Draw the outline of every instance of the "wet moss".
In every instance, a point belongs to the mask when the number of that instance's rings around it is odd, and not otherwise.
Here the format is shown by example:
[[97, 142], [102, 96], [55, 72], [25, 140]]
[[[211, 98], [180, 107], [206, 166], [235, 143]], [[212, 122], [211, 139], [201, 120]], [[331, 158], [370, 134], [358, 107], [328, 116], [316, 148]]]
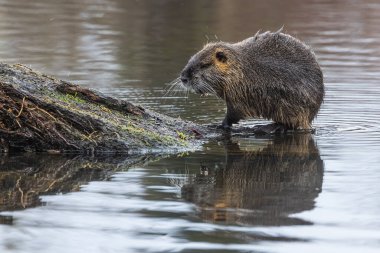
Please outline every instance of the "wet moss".
[[60, 100], [61, 101], [65, 102], [70, 104], [71, 103], [83, 104], [87, 102], [83, 99], [75, 95], [67, 94], [63, 94], [56, 92], [55, 94], [54, 92], [54, 97]]
[[188, 146], [188, 143], [181, 139], [178, 139], [172, 136], [158, 133], [135, 125], [131, 123], [127, 125], [121, 125], [120, 128], [123, 131], [125, 131], [132, 135], [137, 136], [143, 140], [144, 140], [146, 144], [150, 144], [159, 143], [159, 144], [177, 146], [177, 145], [184, 146]]

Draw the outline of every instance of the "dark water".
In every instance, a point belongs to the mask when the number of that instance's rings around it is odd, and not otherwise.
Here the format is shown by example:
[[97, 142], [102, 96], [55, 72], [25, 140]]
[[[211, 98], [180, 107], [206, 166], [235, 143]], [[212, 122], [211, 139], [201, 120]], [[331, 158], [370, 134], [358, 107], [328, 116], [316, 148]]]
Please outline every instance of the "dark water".
[[[167, 0], [163, 1], [130, 1], [114, 0], [54, 1], [0, 0], [0, 60], [9, 63], [22, 63], [39, 70], [115, 96], [137, 102], [170, 115], [204, 123], [221, 121], [225, 112], [223, 102], [191, 95], [187, 99], [182, 92], [163, 98], [165, 85], [176, 77], [190, 56], [210, 40], [238, 41], [254, 34], [258, 30], [276, 30], [284, 25], [286, 31], [305, 41], [314, 48], [325, 75], [326, 99], [314, 124], [317, 133], [261, 138], [235, 136], [228, 140], [206, 144], [202, 150], [165, 157], [134, 157], [129, 160], [118, 157], [84, 159], [79, 157], [21, 155], [0, 157], [0, 252], [379, 252], [380, 239], [380, 4], [376, 1], [250, 1], [246, 0], [194, 1]], [[130, 162], [137, 163], [133, 168], [127, 169]], [[252, 120], [241, 124], [257, 124]]]

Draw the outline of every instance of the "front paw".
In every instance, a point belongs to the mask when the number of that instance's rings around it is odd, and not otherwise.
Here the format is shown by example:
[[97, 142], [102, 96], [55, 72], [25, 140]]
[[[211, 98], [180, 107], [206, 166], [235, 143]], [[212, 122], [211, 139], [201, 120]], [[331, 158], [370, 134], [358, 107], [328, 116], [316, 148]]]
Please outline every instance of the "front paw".
[[211, 129], [224, 130], [230, 130], [231, 128], [231, 126], [224, 124], [207, 124], [207, 126], [206, 124], [207, 128]]

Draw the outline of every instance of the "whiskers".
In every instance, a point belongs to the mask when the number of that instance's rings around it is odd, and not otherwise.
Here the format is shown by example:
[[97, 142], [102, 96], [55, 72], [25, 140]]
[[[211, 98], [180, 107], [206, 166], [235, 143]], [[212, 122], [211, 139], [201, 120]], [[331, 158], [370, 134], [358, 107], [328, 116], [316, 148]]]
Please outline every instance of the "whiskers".
[[185, 87], [179, 77], [169, 83], [165, 84], [168, 86], [165, 90], [165, 92], [163, 96], [161, 97], [165, 98], [177, 94], [177, 92], [184, 92], [184, 93], [187, 99], [188, 98], [189, 90], [189, 88]]
[[190, 91], [193, 90], [202, 96], [206, 96], [213, 95], [219, 97], [218, 94], [212, 86], [200, 78], [197, 78], [193, 79], [192, 83], [191, 88], [184, 85], [180, 79], [181, 78], [176, 78], [171, 82], [166, 85], [168, 86], [165, 90], [165, 94], [164, 92], [163, 98], [167, 98], [173, 96], [175, 96], [178, 92], [182, 92], [182, 93], [186, 99], [188, 99]]
[[200, 93], [205, 96], [213, 95], [218, 97], [218, 95], [214, 88], [210, 86], [207, 82], [201, 81], [196, 84], [195, 89], [199, 91], [199, 93]]

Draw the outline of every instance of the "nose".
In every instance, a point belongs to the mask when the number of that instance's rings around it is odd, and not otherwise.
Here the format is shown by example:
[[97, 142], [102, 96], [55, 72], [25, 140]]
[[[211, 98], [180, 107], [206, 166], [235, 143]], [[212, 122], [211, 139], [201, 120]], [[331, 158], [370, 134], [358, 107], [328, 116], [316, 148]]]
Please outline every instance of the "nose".
[[182, 75], [181, 76], [180, 78], [183, 84], [184, 84], [188, 83], [189, 79], [189, 78]]
[[183, 84], [185, 84], [189, 83], [192, 76], [193, 68], [191, 67], [186, 66], [184, 70], [181, 73], [181, 74], [180, 78]]

